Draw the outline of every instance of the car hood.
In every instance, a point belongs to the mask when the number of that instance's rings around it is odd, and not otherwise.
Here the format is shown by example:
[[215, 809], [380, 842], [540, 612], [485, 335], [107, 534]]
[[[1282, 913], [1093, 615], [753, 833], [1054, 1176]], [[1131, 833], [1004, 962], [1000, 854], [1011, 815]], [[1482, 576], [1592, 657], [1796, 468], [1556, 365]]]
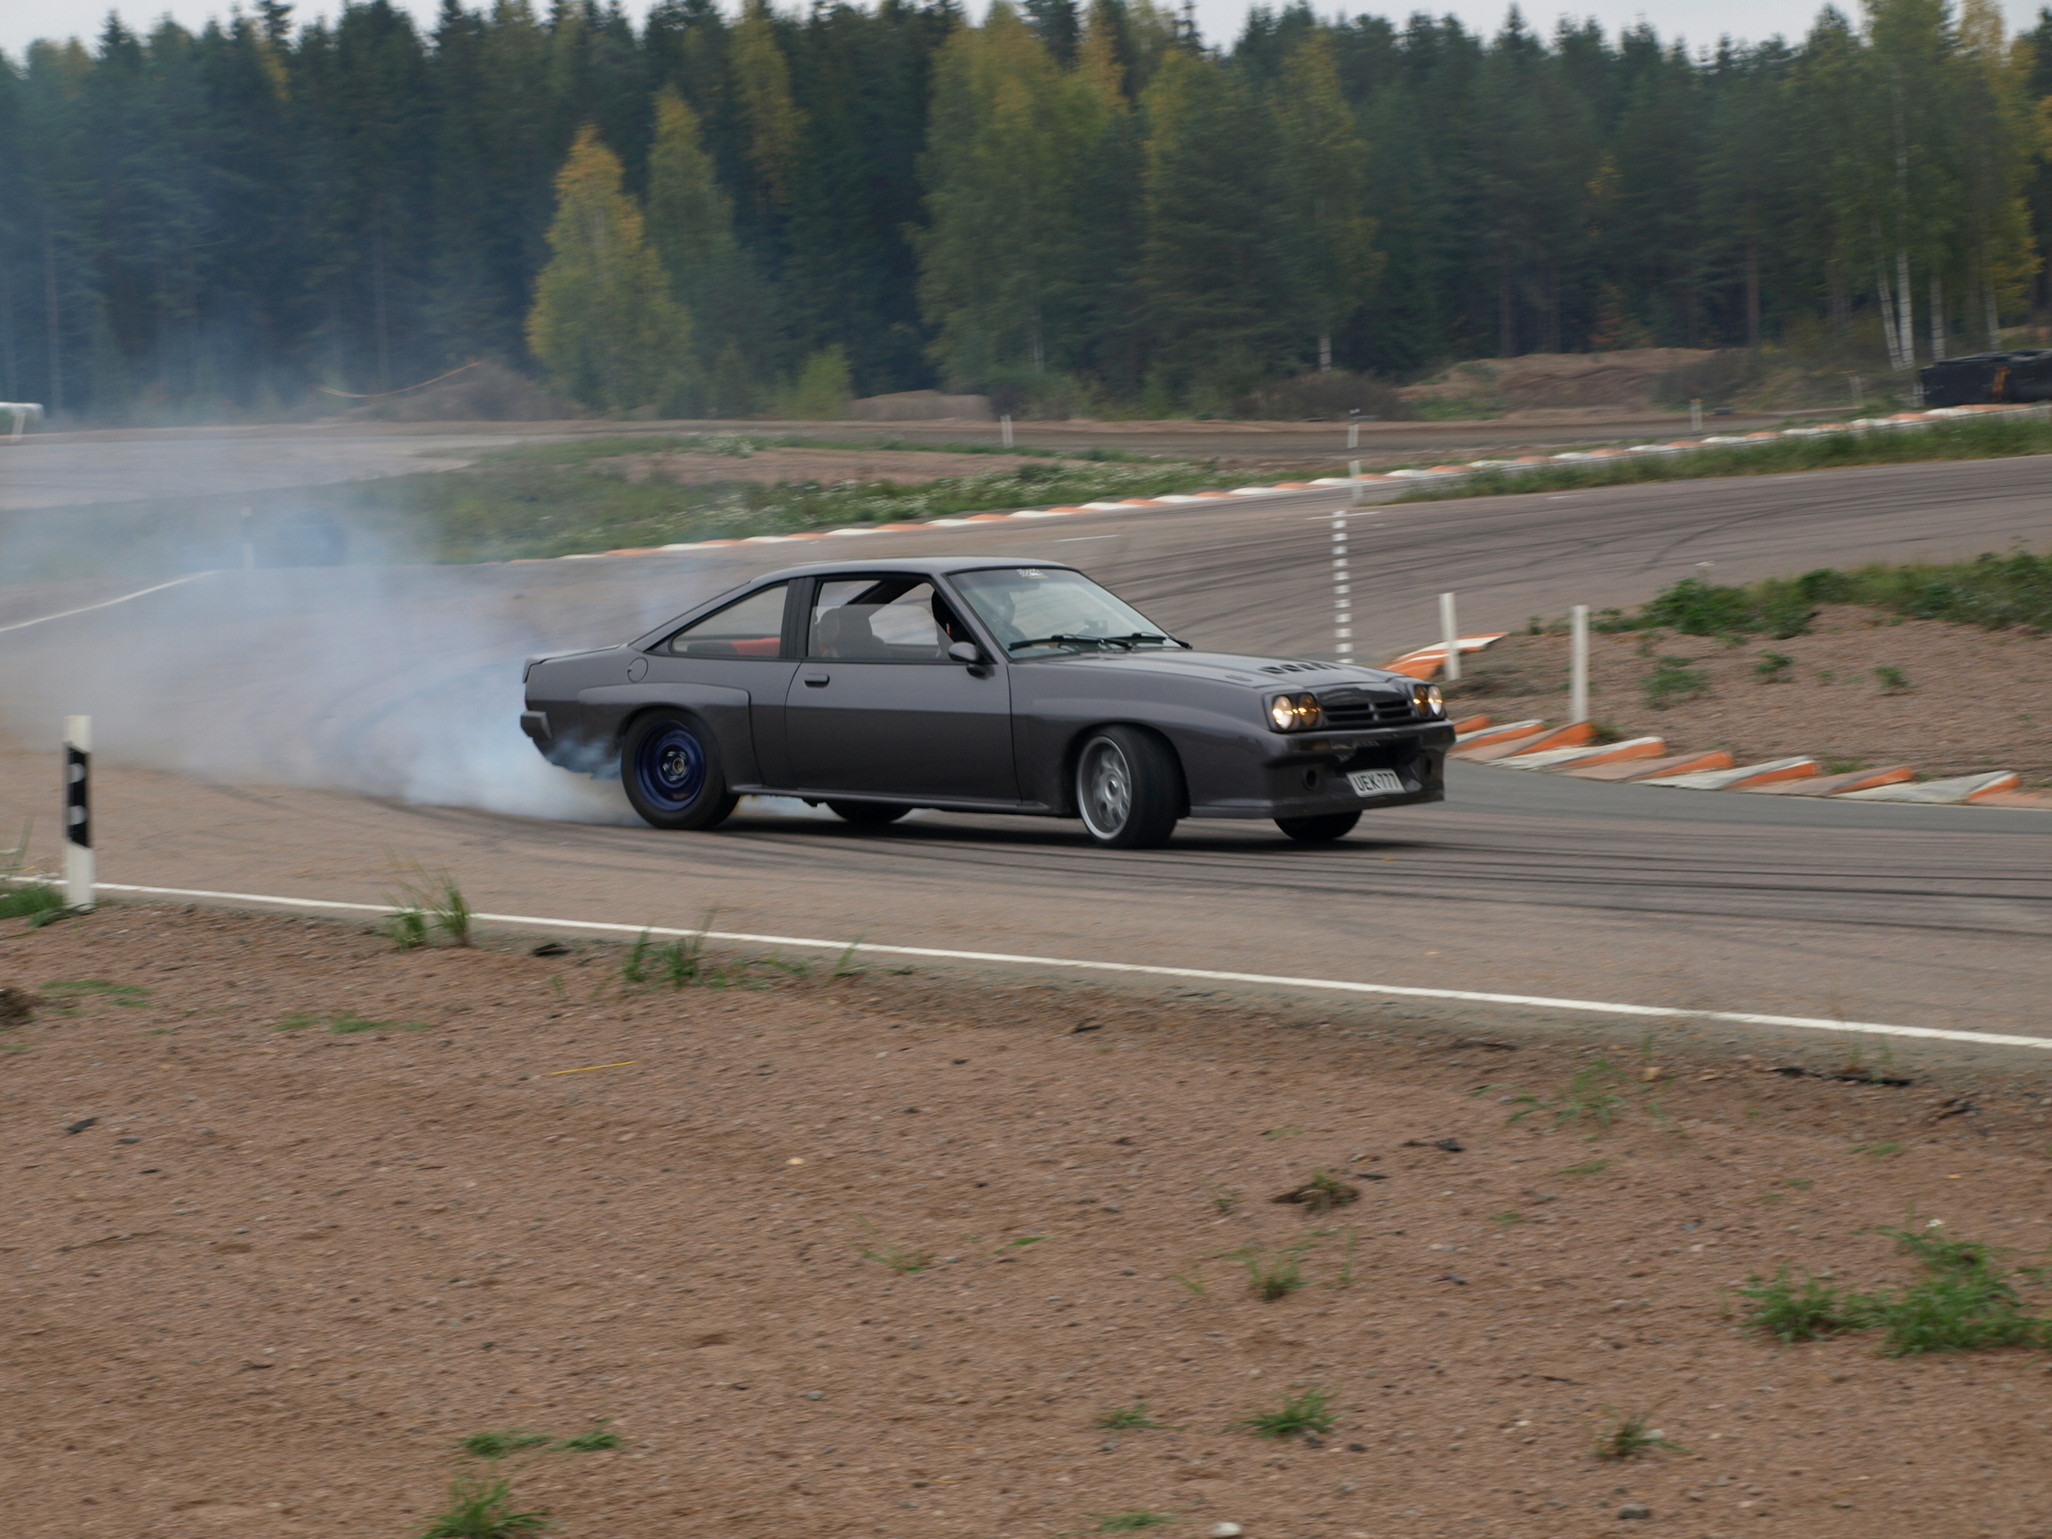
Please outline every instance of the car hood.
[[1177, 651], [1093, 652], [1034, 659], [1015, 666], [1078, 666], [1119, 671], [1202, 679], [1268, 690], [1316, 689], [1352, 684], [1408, 689], [1415, 681], [1403, 675], [1362, 665], [1302, 659], [1285, 659], [1204, 651]]

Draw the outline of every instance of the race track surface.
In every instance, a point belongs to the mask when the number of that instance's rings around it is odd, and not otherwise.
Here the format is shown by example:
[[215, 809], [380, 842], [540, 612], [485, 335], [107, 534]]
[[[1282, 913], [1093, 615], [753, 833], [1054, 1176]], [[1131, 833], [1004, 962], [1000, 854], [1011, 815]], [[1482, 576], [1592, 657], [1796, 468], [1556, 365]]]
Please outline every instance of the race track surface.
[[[453, 871], [479, 909], [620, 922], [693, 925], [717, 904], [720, 928], [878, 941], [2043, 1035], [2042, 977], [2052, 906], [2042, 815], [1982, 809], [1861, 806], [1597, 785], [1456, 765], [1447, 804], [1374, 815], [1340, 848], [1296, 848], [1264, 824], [1186, 823], [1170, 849], [1136, 855], [1093, 849], [1071, 823], [921, 815], [879, 834], [781, 804], [750, 805], [717, 835], [664, 835], [629, 822], [618, 791], [546, 767], [514, 729], [522, 653], [621, 639], [748, 575], [799, 560], [953, 548], [1069, 559], [1121, 589], [1164, 624], [1204, 644], [1297, 655], [1331, 654], [1330, 501], [1295, 498], [648, 557], [471, 567], [223, 573], [73, 618], [0, 634], [0, 721], [18, 751], [0, 763], [0, 816], [52, 818], [57, 718], [90, 710], [102, 743], [102, 874], [113, 881], [381, 902], [404, 862]], [[2052, 533], [2044, 459], [1902, 467], [1361, 509], [1351, 520], [1357, 646], [1371, 659], [1432, 639], [1436, 592], [1460, 592], [1464, 630], [1506, 629], [1577, 602], [1626, 605], [1692, 573], [1728, 581], [1876, 558], [1955, 558]], [[64, 593], [0, 592], [0, 625], [91, 599], [74, 583]]]

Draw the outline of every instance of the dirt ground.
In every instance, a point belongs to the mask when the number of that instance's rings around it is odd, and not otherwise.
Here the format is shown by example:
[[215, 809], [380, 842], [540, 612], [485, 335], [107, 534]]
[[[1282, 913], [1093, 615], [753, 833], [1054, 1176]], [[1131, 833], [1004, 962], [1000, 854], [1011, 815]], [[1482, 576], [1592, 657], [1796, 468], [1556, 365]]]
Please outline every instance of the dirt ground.
[[1398, 390], [1404, 400], [1419, 404], [1495, 398], [1514, 411], [1553, 408], [1649, 408], [1660, 380], [1680, 368], [1716, 357], [1715, 351], [1677, 348], [1644, 348], [1585, 354], [1537, 354], [1456, 363], [1427, 380]]
[[[2052, 636], [1914, 620], [1849, 606], [1822, 609], [1809, 634], [1786, 639], [1752, 636], [1742, 644], [1663, 631], [1591, 635], [1591, 709], [1594, 720], [1624, 736], [1659, 735], [1675, 753], [1726, 747], [1740, 763], [1804, 754], [1841, 769], [1905, 764], [1933, 778], [2002, 769], [2018, 771], [2027, 787], [2052, 783]], [[1463, 662], [1463, 680], [1448, 690], [1463, 714], [1486, 713], [1496, 720], [1563, 719], [1568, 685], [1569, 645], [1566, 635], [1512, 636]], [[1663, 658], [1676, 658], [1702, 675], [1703, 693], [1654, 706], [1646, 691]], [[1901, 685], [1876, 673], [1886, 667], [1901, 670]]]
[[[1192, 1536], [1233, 1521], [1255, 1539], [1803, 1534], [2039, 1539], [2052, 1512], [2052, 1376], [2038, 1354], [1884, 1359], [1867, 1336], [1779, 1350], [1736, 1329], [1725, 1289], [1789, 1261], [1862, 1283], [1905, 1275], [1877, 1224], [1930, 1221], [2035, 1253], [2050, 1241], [2047, 1089], [2040, 1068], [1945, 1071], [1867, 1056], [1916, 1083], [1889, 1087], [1774, 1072], [1844, 1064], [1836, 1046], [1659, 1033], [1637, 1050], [1370, 1011], [1350, 1020], [1197, 995], [1143, 996], [906, 974], [746, 969], [760, 987], [627, 988], [617, 947], [398, 950], [360, 927], [186, 909], [117, 907], [34, 931], [0, 926], [0, 977], [48, 1001], [0, 1037], [8, 1153], [0, 1484], [21, 1539], [402, 1535], [419, 1531], [456, 1475], [490, 1468], [570, 1539], [678, 1534], [968, 1536], [1094, 1532], [1120, 1514], [1163, 1513]], [[1612, 1126], [1510, 1118], [1519, 1092], [1553, 1098], [1602, 1051], [1620, 1066]], [[1268, 1442], [1232, 1425], [1312, 1388], [1327, 1393], [1338, 1423], [1324, 1438]], [[603, 1422], [624, 1440], [613, 1452], [537, 1448], [487, 1466], [457, 1440], [512, 1427], [568, 1438]], [[1643, 1412], [1679, 1448], [1610, 1464], [1590, 1452], [1612, 1417]], [[1323, 1169], [1362, 1195], [1326, 1214], [1269, 1200]], [[1250, 1289], [1245, 1255], [1300, 1264], [1307, 1286], [1266, 1302]], [[1142, 1402], [1159, 1428], [1103, 1429], [1104, 1413]]]

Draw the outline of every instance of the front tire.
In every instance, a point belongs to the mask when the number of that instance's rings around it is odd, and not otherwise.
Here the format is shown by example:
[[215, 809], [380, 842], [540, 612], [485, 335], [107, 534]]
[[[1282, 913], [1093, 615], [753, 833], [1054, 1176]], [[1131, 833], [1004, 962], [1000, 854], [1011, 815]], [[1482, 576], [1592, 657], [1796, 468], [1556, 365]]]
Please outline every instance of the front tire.
[[699, 719], [681, 711], [656, 711], [637, 720], [631, 728], [621, 756], [622, 783], [631, 805], [648, 824], [666, 830], [705, 830], [717, 826], [731, 814], [739, 798], [728, 791], [714, 736]]
[[1172, 750], [1160, 739], [1131, 727], [1113, 726], [1092, 733], [1077, 756], [1074, 788], [1077, 806], [1088, 833], [1097, 843], [1114, 848], [1152, 848], [1167, 843], [1182, 812], [1182, 779], [1179, 764]]
[[1362, 815], [1357, 811], [1312, 816], [1275, 819], [1279, 829], [1292, 840], [1307, 843], [1327, 843], [1339, 840], [1352, 831]]
[[879, 827], [893, 823], [903, 818], [912, 810], [909, 805], [903, 804], [844, 801], [827, 801], [826, 806], [841, 819], [853, 825], [864, 827]]

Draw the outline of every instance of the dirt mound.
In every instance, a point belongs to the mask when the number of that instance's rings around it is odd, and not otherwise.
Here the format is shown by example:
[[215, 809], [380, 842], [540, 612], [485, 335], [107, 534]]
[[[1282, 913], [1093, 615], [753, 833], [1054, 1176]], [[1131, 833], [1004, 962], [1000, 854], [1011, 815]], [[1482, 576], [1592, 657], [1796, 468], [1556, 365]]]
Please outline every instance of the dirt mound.
[[[787, 971], [708, 957], [688, 990], [625, 986], [618, 949], [399, 951], [362, 931], [310, 921], [117, 907], [35, 932], [4, 926], [9, 977], [46, 1000], [30, 1024], [1, 1034], [0, 1113], [10, 1131], [4, 1278], [9, 1532], [23, 1539], [169, 1539], [419, 1533], [457, 1476], [503, 1478], [573, 1535], [958, 1538], [1240, 1523], [1256, 1536], [1405, 1534], [1588, 1535], [1633, 1503], [1676, 1531], [1736, 1533], [1764, 1514], [1826, 1539], [2029, 1529], [2041, 1518], [2042, 1435], [2028, 1426], [2025, 1353], [1884, 1360], [1871, 1333], [1783, 1349], [1734, 1328], [1730, 1285], [1794, 1262], [1860, 1287], [1899, 1286], [1910, 1270], [1874, 1225], [1943, 1219], [1948, 1236], [2042, 1245], [2044, 1111], [2002, 1075], [1838, 1074], [1841, 1043], [1751, 1059], [1665, 1033], [1643, 1051], [1393, 1024], [1398, 1015], [1259, 1014], [1224, 1002]], [[1667, 1444], [1612, 1463], [1591, 1451], [1641, 1415]], [[1271, 1202], [1308, 1186], [1347, 1203]], [[494, 1458], [458, 1446], [497, 1432]]]
[[1427, 381], [1400, 389], [1401, 399], [1415, 405], [1475, 402], [1513, 411], [1571, 407], [1602, 407], [1645, 410], [1658, 404], [1660, 380], [1674, 371], [1718, 357], [1714, 349], [1650, 348], [1586, 354], [1530, 354], [1506, 359], [1470, 360], [1452, 365]]
[[990, 396], [976, 394], [950, 395], [932, 390], [918, 390], [857, 399], [852, 403], [851, 414], [854, 420], [887, 422], [900, 421], [963, 420], [986, 422], [995, 420]]
[[496, 360], [486, 359], [467, 366], [446, 380], [415, 390], [371, 401], [351, 414], [369, 420], [404, 422], [517, 421], [563, 421], [588, 415], [575, 405], [553, 395], [541, 385]]

